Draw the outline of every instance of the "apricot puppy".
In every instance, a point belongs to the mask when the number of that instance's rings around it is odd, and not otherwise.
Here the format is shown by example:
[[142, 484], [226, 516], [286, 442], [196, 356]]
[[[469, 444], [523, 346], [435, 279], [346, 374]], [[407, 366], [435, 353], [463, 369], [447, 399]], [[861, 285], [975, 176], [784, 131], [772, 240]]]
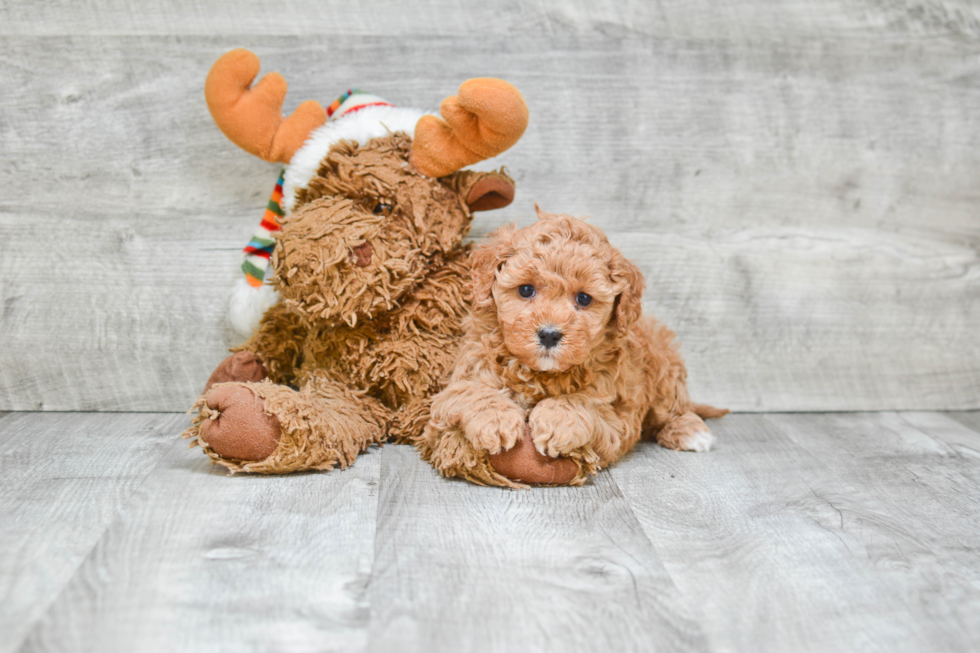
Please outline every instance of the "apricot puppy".
[[660, 445], [672, 449], [705, 452], [712, 447], [714, 437], [701, 418], [722, 416], [728, 411], [692, 404], [686, 386], [686, 369], [668, 328], [658, 324], [652, 316], [641, 317], [644, 280], [639, 269], [614, 248], [600, 230], [571, 216], [548, 214], [538, 210], [538, 222], [525, 228], [503, 227], [472, 254], [472, 310], [464, 325], [464, 338], [448, 386], [433, 398], [430, 421], [417, 444], [421, 454], [446, 476], [459, 476], [478, 483], [517, 487], [530, 483], [576, 485], [629, 452], [645, 431], [655, 434]]

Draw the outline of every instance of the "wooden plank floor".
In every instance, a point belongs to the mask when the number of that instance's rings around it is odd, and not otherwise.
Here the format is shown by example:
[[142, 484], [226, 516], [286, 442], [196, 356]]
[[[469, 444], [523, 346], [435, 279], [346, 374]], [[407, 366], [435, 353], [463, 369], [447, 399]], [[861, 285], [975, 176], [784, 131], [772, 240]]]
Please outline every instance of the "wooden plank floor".
[[980, 645], [980, 413], [736, 414], [715, 423], [720, 447], [706, 455], [670, 452], [648, 443], [584, 487], [506, 491], [441, 479], [407, 447], [391, 445], [366, 453], [347, 471], [279, 477], [229, 477], [176, 437], [188, 418], [179, 414], [10, 413], [0, 416], [0, 651], [516, 651], [733, 651], [971, 651]]

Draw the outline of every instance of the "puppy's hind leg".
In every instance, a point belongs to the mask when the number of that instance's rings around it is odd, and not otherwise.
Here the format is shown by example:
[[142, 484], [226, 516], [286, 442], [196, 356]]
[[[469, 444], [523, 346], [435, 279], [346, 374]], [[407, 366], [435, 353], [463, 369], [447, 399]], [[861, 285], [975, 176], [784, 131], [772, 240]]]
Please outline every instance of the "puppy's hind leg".
[[699, 416], [693, 412], [687, 412], [671, 418], [657, 433], [657, 443], [666, 448], [683, 451], [706, 452], [712, 448], [715, 437]]

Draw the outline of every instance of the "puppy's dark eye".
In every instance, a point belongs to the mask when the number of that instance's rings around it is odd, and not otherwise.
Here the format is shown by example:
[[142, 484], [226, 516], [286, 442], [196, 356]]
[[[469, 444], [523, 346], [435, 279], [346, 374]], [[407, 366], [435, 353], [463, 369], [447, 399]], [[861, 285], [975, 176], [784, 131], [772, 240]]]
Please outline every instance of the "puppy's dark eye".
[[592, 301], [592, 297], [584, 292], [577, 293], [576, 300], [577, 304], [582, 307], [586, 307], [590, 305]]
[[535, 293], [535, 289], [533, 285], [526, 284], [522, 285], [518, 288], [519, 295], [523, 298], [529, 298], [533, 297]]
[[376, 215], [384, 215], [385, 217], [389, 217], [393, 211], [393, 207], [391, 204], [380, 202], [373, 209], [373, 213]]

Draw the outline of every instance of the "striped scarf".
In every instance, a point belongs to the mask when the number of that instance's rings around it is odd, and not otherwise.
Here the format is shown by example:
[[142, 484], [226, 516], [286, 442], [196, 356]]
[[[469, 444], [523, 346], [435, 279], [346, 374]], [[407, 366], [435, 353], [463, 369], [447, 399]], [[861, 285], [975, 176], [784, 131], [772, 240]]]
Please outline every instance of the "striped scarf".
[[247, 246], [243, 249], [244, 259], [241, 267], [250, 286], [257, 289], [262, 285], [267, 275], [270, 264], [271, 255], [275, 245], [274, 233], [282, 230], [280, 219], [283, 215], [283, 211], [281, 207], [283, 177], [284, 171], [280, 174], [263, 216], [262, 220]]

